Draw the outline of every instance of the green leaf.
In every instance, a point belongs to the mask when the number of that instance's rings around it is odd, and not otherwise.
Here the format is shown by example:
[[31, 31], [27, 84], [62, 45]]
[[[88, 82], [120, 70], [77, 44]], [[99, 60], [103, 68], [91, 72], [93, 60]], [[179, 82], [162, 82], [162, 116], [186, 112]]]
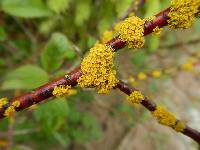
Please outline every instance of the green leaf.
[[69, 110], [69, 108], [67, 102], [65, 98], [57, 98], [43, 105], [41, 105], [34, 111], [34, 115], [36, 119], [40, 124], [40, 126], [43, 132], [47, 134], [51, 134], [60, 129], [61, 126], [66, 122]]
[[96, 38], [94, 38], [94, 37], [89, 35], [88, 42], [87, 40], [88, 45], [87, 43], [88, 47], [92, 47], [96, 42]]
[[82, 0], [78, 2], [76, 6], [76, 10], [75, 21], [76, 25], [79, 26], [83, 25], [83, 23], [89, 19], [90, 13], [90, 7], [91, 3], [90, 5], [90, 0]]
[[47, 82], [48, 80], [48, 74], [43, 70], [37, 66], [31, 65], [27, 65], [20, 67], [13, 71], [9, 72], [6, 76], [5, 80], [2, 85], [1, 88], [5, 90], [16, 89], [32, 89], [37, 87]]
[[[68, 128], [68, 132], [73, 139], [75, 141], [79, 143], [80, 142], [87, 141], [93, 139], [97, 139], [101, 136], [101, 132], [96, 120], [94, 116], [93, 116], [88, 113], [80, 113], [79, 111], [79, 118], [78, 122], [75, 123], [77, 124], [73, 124], [69, 127]], [[70, 123], [72, 118], [72, 117], [70, 117], [69, 120]], [[74, 113], [74, 110], [73, 112], [70, 113]]]
[[49, 41], [46, 46], [41, 55], [41, 62], [43, 67], [48, 71], [54, 71], [59, 68], [62, 64], [64, 60], [66, 52], [69, 50], [69, 44], [67, 39], [64, 34], [58, 33], [54, 33]]
[[65, 58], [71, 60], [75, 58], [76, 56], [76, 54], [74, 50], [70, 49], [68, 49], [65, 53]]
[[167, 0], [161, 0], [163, 1], [159, 0], [162, 1], [160, 3], [162, 11], [164, 9], [165, 9], [170, 6], [171, 1]]
[[59, 14], [60, 13], [66, 10], [69, 6], [69, 4], [71, 0], [55, 0], [57, 1], [53, 0], [48, 0], [47, 3], [48, 7], [55, 12]]
[[77, 110], [78, 109], [73, 106], [71, 108], [71, 104], [70, 106], [70, 114], [68, 118], [68, 122], [69, 120], [71, 124], [78, 124], [80, 122], [82, 114]]
[[54, 18], [49, 18], [45, 20], [42, 20], [42, 21], [39, 26], [39, 31], [44, 34], [47, 34], [51, 32], [58, 22], [58, 20], [55, 16]]
[[62, 136], [61, 133], [58, 132], [54, 132], [53, 135], [56, 140], [65, 148], [70, 144], [70, 142], [68, 138], [67, 139]]
[[3, 11], [4, 11], [9, 14], [14, 16], [28, 18], [38, 17], [42, 17], [51, 16], [52, 14], [52, 13], [45, 5], [42, 0], [2, 0], [2, 7]]

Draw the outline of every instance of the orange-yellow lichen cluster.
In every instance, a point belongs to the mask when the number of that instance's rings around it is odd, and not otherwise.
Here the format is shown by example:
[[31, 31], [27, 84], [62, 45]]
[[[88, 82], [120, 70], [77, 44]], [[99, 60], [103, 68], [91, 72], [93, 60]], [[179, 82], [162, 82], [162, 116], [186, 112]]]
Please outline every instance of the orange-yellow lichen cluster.
[[170, 12], [168, 16], [170, 17], [169, 21], [168, 19], [169, 27], [173, 29], [178, 28], [185, 29], [190, 27], [193, 23], [194, 22], [196, 13], [198, 13], [198, 9], [200, 6], [200, 0], [172, 0], [171, 5]]
[[164, 125], [171, 126], [175, 125], [176, 121], [176, 117], [171, 113], [166, 110], [165, 108], [158, 106], [155, 111], [152, 112], [153, 115], [158, 119], [159, 123], [163, 124]]
[[160, 35], [163, 30], [163, 28], [159, 28], [157, 25], [157, 27], [153, 29], [153, 33], [151, 34], [156, 35]]
[[144, 19], [145, 21], [152, 22], [156, 20], [156, 16], [151, 16], [149, 17]]
[[183, 132], [185, 128], [185, 125], [182, 121], [178, 120], [177, 119], [176, 126], [175, 124], [174, 129], [178, 132]]
[[134, 104], [138, 104], [142, 102], [143, 99], [144, 101], [144, 95], [139, 91], [135, 91], [133, 92], [128, 96], [128, 100]]
[[8, 103], [8, 98], [4, 97], [5, 98], [1, 98], [0, 101], [0, 109], [3, 108], [4, 105]]
[[56, 97], [60, 97], [68, 95], [68, 96], [76, 94], [76, 90], [70, 88], [72, 87], [68, 85], [61, 85], [59, 86], [55, 86], [53, 91], [52, 94]]
[[136, 16], [132, 16], [117, 24], [115, 27], [116, 32], [120, 33], [119, 34], [119, 38], [123, 40], [124, 41], [126, 41], [129, 48], [139, 48], [143, 47], [145, 41], [144, 36], [144, 25], [145, 21]]
[[177, 132], [181, 132], [184, 131], [185, 126], [184, 123], [183, 124], [180, 120], [179, 122], [174, 115], [166, 110], [165, 108], [158, 106], [157, 106], [156, 110], [152, 112], [153, 116], [156, 117], [159, 123], [164, 125], [169, 126], [176, 130]]
[[81, 64], [81, 67], [82, 75], [78, 80], [78, 84], [83, 88], [92, 87], [96, 87], [100, 90], [97, 92], [102, 93], [107, 93], [114, 87], [115, 87], [118, 82], [118, 81], [115, 76], [116, 76], [116, 71], [114, 70], [113, 69], [114, 64], [113, 63], [114, 52], [111, 48], [104, 44], [98, 44], [98, 43], [92, 48], [91, 48], [89, 53], [83, 60]]
[[[20, 101], [15, 101], [11, 103], [9, 107], [5, 110], [4, 115], [4, 116], [9, 117], [13, 115], [16, 110], [14, 109], [20, 106]], [[0, 101], [0, 109], [3, 108], [4, 105], [8, 104], [9, 100], [8, 102], [8, 98], [4, 97], [6, 98], [1, 98]]]
[[15, 109], [20, 106], [20, 101], [16, 101], [12, 102], [10, 106], [5, 110], [4, 115], [4, 116], [9, 117], [10, 117], [17, 111]]
[[102, 43], [105, 43], [109, 41], [113, 38], [113, 32], [108, 30], [104, 32], [101, 38]]

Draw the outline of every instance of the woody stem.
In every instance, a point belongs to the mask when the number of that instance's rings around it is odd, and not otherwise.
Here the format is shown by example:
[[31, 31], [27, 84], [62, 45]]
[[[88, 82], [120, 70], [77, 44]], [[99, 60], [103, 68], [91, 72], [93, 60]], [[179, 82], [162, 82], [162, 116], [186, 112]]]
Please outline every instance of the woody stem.
[[[183, 132], [180, 132], [183, 134], [191, 138], [199, 144], [200, 144], [200, 132], [196, 131], [198, 130], [193, 129], [190, 127], [186, 125], [186, 126]], [[127, 85], [121, 81], [117, 84], [117, 88], [124, 93], [128, 95], [129, 95], [133, 92], [137, 90], [138, 91], [137, 89], [133, 88], [131, 88]], [[156, 104], [151, 100], [149, 100], [146, 96], [144, 100], [142, 100], [141, 105], [142, 105], [151, 112], [155, 111], [156, 109]]]

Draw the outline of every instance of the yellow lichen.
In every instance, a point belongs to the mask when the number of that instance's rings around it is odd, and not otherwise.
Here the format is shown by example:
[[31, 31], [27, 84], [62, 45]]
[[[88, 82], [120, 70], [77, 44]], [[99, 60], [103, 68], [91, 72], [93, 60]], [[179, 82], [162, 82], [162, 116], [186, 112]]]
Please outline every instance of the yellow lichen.
[[83, 60], [81, 64], [81, 67], [82, 75], [78, 80], [78, 84], [83, 88], [92, 87], [96, 87], [100, 90], [97, 92], [102, 93], [107, 93], [114, 87], [115, 87], [118, 82], [118, 81], [115, 76], [116, 76], [116, 71], [114, 70], [113, 69], [114, 64], [113, 63], [114, 52], [111, 48], [104, 44], [97, 44], [92, 48], [91, 48], [89, 53]]
[[112, 31], [108, 31], [108, 30], [104, 32], [101, 39], [102, 43], [105, 43], [109, 41], [113, 38], [113, 32]]
[[144, 95], [139, 91], [135, 91], [133, 92], [128, 96], [128, 100], [135, 104], [138, 104], [142, 102], [143, 99], [144, 101]]
[[170, 17], [169, 21], [168, 19], [169, 27], [173, 29], [178, 28], [185, 29], [191, 27], [195, 19], [195, 15], [198, 11], [198, 9], [200, 6], [200, 0], [172, 0], [171, 5], [170, 11], [168, 16]]
[[141, 72], [140, 72], [137, 77], [139, 80], [146, 80], [147, 79], [147, 75], [145, 73]]
[[52, 94], [56, 97], [60, 97], [68, 95], [68, 96], [76, 94], [76, 90], [70, 88], [72, 87], [68, 85], [58, 85], [60, 86], [55, 86], [53, 91]]
[[159, 70], [154, 70], [152, 73], [152, 77], [157, 78], [159, 78], [161, 76], [162, 72]]
[[119, 23], [115, 26], [115, 30], [119, 33], [119, 38], [123, 40], [124, 41], [126, 41], [129, 48], [139, 48], [143, 47], [145, 41], [144, 36], [144, 25], [145, 21], [135, 16], [132, 16]]
[[156, 117], [159, 123], [164, 125], [169, 126], [173, 128], [175, 126], [176, 122], [176, 118], [172, 113], [168, 112], [165, 108], [158, 106], [157, 106], [155, 111], [152, 112], [153, 116]]
[[20, 106], [20, 101], [16, 101], [12, 102], [10, 106], [5, 110], [4, 115], [4, 116], [9, 117], [10, 117], [17, 111], [15, 109]]
[[185, 124], [181, 121], [178, 120], [176, 123], [176, 124], [173, 128], [178, 132], [183, 132], [185, 128]]
[[4, 116], [9, 117], [11, 117], [15, 112], [15, 107], [11, 105], [11, 106], [6, 109], [4, 113]]
[[20, 105], [20, 101], [14, 101], [12, 104], [12, 106], [17, 107], [21, 106]]
[[156, 36], [160, 35], [163, 30], [163, 28], [159, 28], [157, 25], [157, 27], [153, 29], [153, 33], [151, 34], [156, 35], [158, 35]]
[[1, 98], [0, 101], [0, 109], [6, 104], [8, 103], [8, 98], [4, 97], [5, 98]]
[[77, 90], [75, 89], [69, 89], [68, 94], [69, 96], [74, 95], [78, 94], [77, 93]]
[[144, 19], [146, 20], [144, 21], [152, 22], [156, 20], [156, 16], [152, 16]]

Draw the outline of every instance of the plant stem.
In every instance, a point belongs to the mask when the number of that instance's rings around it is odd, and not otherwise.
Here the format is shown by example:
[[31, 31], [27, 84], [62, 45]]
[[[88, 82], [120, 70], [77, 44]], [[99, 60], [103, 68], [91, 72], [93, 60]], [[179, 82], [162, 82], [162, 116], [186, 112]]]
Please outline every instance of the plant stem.
[[[186, 125], [186, 126], [183, 132], [180, 132], [183, 134], [191, 138], [195, 141], [200, 144], [200, 132], [197, 131]], [[124, 93], [128, 95], [130, 95], [132, 92], [137, 90], [138, 91], [137, 89], [133, 88], [131, 88], [127, 85], [121, 81], [120, 81], [117, 86], [118, 89]], [[145, 98], [141, 103], [143, 106], [151, 112], [156, 110], [156, 104], [151, 100], [149, 100], [146, 96]]]

